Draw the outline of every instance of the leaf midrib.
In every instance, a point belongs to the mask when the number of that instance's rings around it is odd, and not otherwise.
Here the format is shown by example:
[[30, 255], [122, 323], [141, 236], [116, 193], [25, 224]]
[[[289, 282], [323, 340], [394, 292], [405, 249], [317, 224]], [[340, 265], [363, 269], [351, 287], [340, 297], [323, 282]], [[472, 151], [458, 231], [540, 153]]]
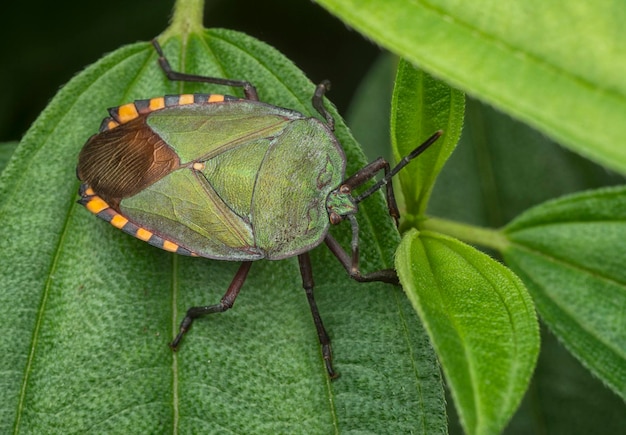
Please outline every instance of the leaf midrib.
[[[52, 282], [60, 260], [63, 250], [63, 246], [68, 233], [69, 223], [76, 207], [75, 194], [72, 194], [69, 202], [69, 206], [63, 222], [63, 226], [54, 251], [54, 255], [50, 264], [40, 302], [37, 312], [36, 321], [33, 330], [29, 353], [26, 364], [24, 368], [24, 374], [20, 390], [17, 407], [14, 428], [14, 434], [19, 434], [22, 415], [33, 363], [38, 344], [41, 327], [45, 313]], [[73, 192], [78, 191], [78, 182], [75, 182], [75, 188]]]

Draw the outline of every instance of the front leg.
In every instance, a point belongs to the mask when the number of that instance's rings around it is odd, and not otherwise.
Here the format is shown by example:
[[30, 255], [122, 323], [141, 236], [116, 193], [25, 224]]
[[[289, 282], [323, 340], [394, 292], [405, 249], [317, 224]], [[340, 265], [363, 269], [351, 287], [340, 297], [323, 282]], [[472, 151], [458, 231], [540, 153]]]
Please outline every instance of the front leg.
[[315, 301], [313, 294], [314, 285], [310, 257], [308, 253], [299, 254], [298, 258], [303, 284], [307, 297], [322, 350], [322, 354], [328, 374], [331, 379], [335, 379], [339, 376], [334, 370], [332, 364], [332, 353], [330, 339], [325, 329]]
[[[337, 258], [352, 278], [359, 282], [384, 282], [397, 285], [399, 284], [399, 279], [394, 269], [383, 269], [365, 274], [362, 274], [359, 268], [359, 262], [358, 245], [353, 236], [352, 251], [352, 255], [349, 255], [337, 241], [329, 233], [324, 240], [330, 250]], [[358, 238], [358, 227], [357, 226], [355, 232]], [[357, 222], [354, 219], [354, 224]]]

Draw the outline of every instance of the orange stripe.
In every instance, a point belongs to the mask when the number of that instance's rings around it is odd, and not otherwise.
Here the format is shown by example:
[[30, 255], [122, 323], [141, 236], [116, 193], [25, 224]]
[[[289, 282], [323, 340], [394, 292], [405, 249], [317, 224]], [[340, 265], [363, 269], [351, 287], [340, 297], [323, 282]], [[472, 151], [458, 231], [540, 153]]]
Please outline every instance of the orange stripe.
[[211, 94], [209, 97], [208, 101], [209, 103], [222, 102], [224, 101], [224, 97], [223, 95]]
[[119, 214], [115, 214], [117, 215], [114, 215], [110, 222], [112, 225], [119, 229], [123, 227], [128, 223], [128, 219], [127, 219], [123, 216]]
[[149, 105], [150, 110], [153, 111], [161, 109], [165, 107], [164, 97], [157, 97], [159, 98], [154, 98], [150, 100]]
[[139, 115], [135, 106], [134, 103], [129, 103], [118, 107], [118, 117], [121, 123], [125, 123], [129, 121], [138, 117]]
[[175, 252], [177, 251], [179, 246], [176, 244], [167, 240], [164, 240], [163, 247], [163, 249], [171, 252]]
[[104, 210], [110, 207], [109, 206], [105, 201], [98, 197], [93, 197], [85, 206], [88, 210], [94, 214], [97, 214], [103, 210]]
[[193, 94], [181, 94], [179, 97], [179, 104], [182, 105], [193, 104], [194, 102], [194, 98]]
[[141, 240], [146, 241], [147, 241], [152, 237], [153, 233], [145, 229], [141, 228], [139, 228], [134, 236]]
[[107, 129], [110, 130], [120, 125], [119, 123], [114, 120], [110, 120], [107, 125]]

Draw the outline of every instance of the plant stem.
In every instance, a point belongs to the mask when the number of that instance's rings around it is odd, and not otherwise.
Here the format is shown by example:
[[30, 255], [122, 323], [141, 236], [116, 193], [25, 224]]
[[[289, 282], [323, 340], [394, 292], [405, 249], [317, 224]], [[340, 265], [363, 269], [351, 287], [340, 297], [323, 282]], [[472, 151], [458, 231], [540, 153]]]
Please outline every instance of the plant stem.
[[171, 24], [163, 34], [163, 38], [166, 39], [175, 35], [182, 36], [185, 41], [190, 33], [200, 33], [203, 29], [204, 0], [176, 0], [174, 6]]
[[487, 247], [501, 252], [506, 249], [510, 243], [500, 230], [484, 228], [440, 218], [430, 217], [420, 222], [419, 229], [433, 231], [451, 236], [468, 243]]

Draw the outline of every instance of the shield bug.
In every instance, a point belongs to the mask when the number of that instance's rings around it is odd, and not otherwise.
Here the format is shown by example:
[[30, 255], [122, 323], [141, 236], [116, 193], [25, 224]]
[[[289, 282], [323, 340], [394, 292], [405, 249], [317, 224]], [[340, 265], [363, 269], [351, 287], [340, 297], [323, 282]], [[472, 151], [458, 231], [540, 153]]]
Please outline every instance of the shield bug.
[[[232, 307], [254, 260], [277, 260], [297, 256], [304, 287], [318, 334], [327, 371], [334, 378], [330, 341], [314, 301], [312, 270], [308, 251], [324, 242], [354, 280], [363, 282], [372, 281], [399, 283], [395, 271], [391, 269], [362, 274], [359, 268], [359, 233], [356, 215], [360, 202], [384, 186], [389, 213], [397, 221], [399, 214], [390, 181], [394, 175], [437, 140], [442, 132], [437, 132], [392, 168], [381, 157], [345, 179], [345, 154], [334, 134], [334, 120], [323, 106], [323, 98], [330, 85], [326, 81], [316, 87], [311, 103], [325, 121], [309, 117], [298, 112], [260, 102], [255, 87], [248, 82], [174, 72], [155, 39], [153, 44], [159, 56], [159, 65], [170, 80], [202, 82], [243, 88], [244, 98], [212, 94], [171, 95], [138, 101], [109, 109], [110, 117], [104, 119], [99, 132], [88, 140], [79, 155], [77, 175], [81, 182], [79, 202], [91, 212], [127, 233], [160, 248], [180, 254], [242, 263], [220, 303], [189, 308], [176, 336], [170, 345], [175, 350], [195, 319], [208, 314], [226, 311]], [[328, 232], [330, 225], [338, 224], [348, 219], [352, 227], [351, 253], [346, 252]], [[352, 192], [383, 170], [385, 175], [370, 188], [355, 197]]]

